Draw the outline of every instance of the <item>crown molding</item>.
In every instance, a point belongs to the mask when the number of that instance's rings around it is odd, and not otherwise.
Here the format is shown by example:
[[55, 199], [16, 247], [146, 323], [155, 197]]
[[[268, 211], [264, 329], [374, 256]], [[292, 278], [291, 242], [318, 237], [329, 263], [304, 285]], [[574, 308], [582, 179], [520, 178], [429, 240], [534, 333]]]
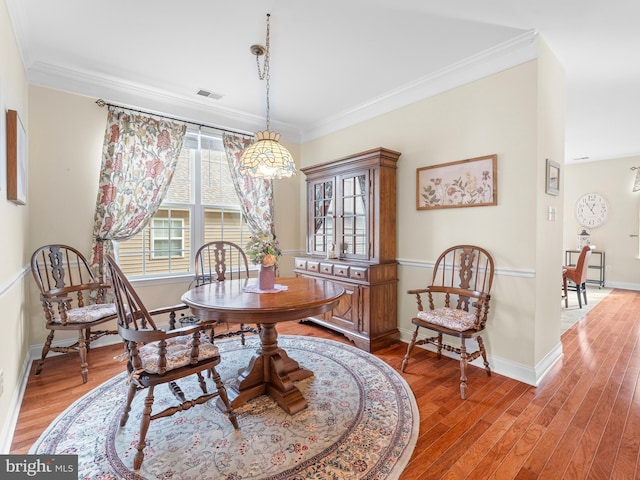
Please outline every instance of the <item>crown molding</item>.
[[362, 104], [304, 128], [302, 134], [302, 142], [306, 142], [323, 136], [446, 91], [488, 76], [537, 58], [538, 53], [537, 30], [530, 30], [507, 41], [404, 85]]
[[29, 54], [32, 50], [28, 40], [27, 29], [25, 21], [26, 16], [25, 12], [26, 8], [26, 2], [7, 1], [5, 2], [14, 34], [17, 40], [16, 44], [24, 66], [30, 65], [32, 60]]
[[[105, 99], [105, 101], [148, 110], [152, 113], [162, 113], [188, 120], [232, 130], [239, 130], [251, 134], [256, 131], [264, 129], [264, 117], [250, 114], [212, 104], [209, 100], [197, 100], [159, 89], [107, 75], [40, 62], [36, 62], [27, 71], [28, 79], [31, 84], [52, 88], [92, 97]], [[283, 138], [298, 143], [300, 142], [300, 130], [292, 125], [271, 121], [272, 129], [279, 132]]]
[[[386, 93], [369, 101], [301, 129], [291, 124], [271, 121], [273, 129], [281, 134], [283, 139], [297, 143], [301, 143], [312, 140], [457, 87], [537, 58], [537, 31], [531, 30], [498, 45]], [[36, 62], [26, 70], [30, 83], [103, 99], [107, 101], [147, 109], [153, 112], [170, 114], [188, 120], [249, 133], [263, 129], [264, 118], [184, 96], [133, 82], [128, 82], [112, 76], [40, 62]]]

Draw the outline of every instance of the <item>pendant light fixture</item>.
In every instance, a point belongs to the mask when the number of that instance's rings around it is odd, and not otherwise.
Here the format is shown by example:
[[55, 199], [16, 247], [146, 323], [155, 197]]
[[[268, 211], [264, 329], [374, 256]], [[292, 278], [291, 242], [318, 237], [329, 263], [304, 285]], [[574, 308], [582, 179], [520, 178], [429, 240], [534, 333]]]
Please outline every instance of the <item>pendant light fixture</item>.
[[[245, 149], [242, 155], [240, 165], [240, 173], [254, 177], [271, 178], [287, 178], [296, 174], [295, 164], [289, 151], [279, 143], [279, 133], [270, 131], [270, 100], [269, 96], [270, 90], [270, 14], [267, 14], [266, 39], [266, 47], [259, 45], [251, 45], [250, 50], [256, 58], [259, 80], [266, 80], [266, 130], [255, 133], [255, 142]], [[260, 56], [264, 56], [263, 68], [260, 67]]]

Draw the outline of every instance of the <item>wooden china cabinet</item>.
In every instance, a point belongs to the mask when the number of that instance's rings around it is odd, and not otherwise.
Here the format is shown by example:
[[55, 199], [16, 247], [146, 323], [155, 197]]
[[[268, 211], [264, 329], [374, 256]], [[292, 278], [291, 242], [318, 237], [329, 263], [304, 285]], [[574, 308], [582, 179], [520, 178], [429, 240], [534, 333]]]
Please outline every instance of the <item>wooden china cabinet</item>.
[[396, 204], [396, 168], [400, 153], [383, 148], [377, 148], [330, 162], [303, 168], [307, 184], [307, 241], [306, 256], [295, 258], [295, 275], [326, 279], [343, 287], [346, 293], [336, 308], [322, 315], [307, 319], [342, 333], [361, 349], [371, 352], [389, 345], [398, 339], [397, 316]]

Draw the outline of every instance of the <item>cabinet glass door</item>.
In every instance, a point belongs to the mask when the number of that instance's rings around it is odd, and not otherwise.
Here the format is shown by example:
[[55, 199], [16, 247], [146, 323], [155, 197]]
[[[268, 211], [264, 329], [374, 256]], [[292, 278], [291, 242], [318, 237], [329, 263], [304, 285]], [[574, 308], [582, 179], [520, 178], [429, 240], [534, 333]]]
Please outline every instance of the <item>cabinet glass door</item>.
[[368, 203], [368, 178], [367, 173], [357, 175], [340, 177], [340, 191], [338, 196], [340, 200], [339, 213], [341, 221], [339, 226], [337, 242], [342, 256], [367, 259], [369, 245], [367, 219]]
[[310, 222], [309, 227], [311, 230], [308, 235], [309, 243], [309, 252], [313, 254], [325, 254], [329, 251], [329, 247], [331, 243], [335, 242], [334, 221], [335, 216], [334, 207], [334, 181], [323, 181], [309, 184], [311, 201], [310, 206]]

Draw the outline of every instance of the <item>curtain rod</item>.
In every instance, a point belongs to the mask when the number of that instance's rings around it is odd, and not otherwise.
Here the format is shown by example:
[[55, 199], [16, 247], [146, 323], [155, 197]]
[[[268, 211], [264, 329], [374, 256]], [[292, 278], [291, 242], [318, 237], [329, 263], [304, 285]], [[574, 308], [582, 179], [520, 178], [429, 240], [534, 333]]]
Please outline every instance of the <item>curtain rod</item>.
[[102, 99], [98, 99], [95, 103], [100, 107], [110, 106], [120, 108], [132, 112], [155, 116], [193, 125], [200, 127], [205, 127], [228, 133], [238, 134], [243, 136], [252, 137], [254, 134], [245, 132], [227, 129], [220, 127], [192, 121], [182, 119], [162, 114], [153, 113], [151, 112], [132, 108], [107, 102]]

